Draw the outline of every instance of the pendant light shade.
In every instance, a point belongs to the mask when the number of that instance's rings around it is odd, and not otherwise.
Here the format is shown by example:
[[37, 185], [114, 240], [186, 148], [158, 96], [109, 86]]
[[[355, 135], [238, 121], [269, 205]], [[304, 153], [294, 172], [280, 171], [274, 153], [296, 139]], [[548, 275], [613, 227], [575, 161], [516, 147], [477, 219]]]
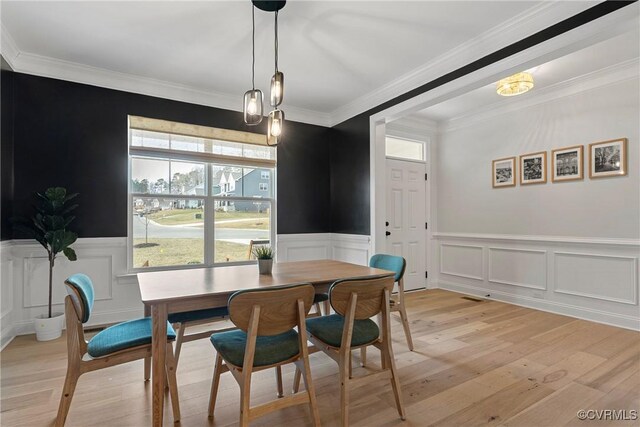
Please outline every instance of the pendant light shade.
[[277, 107], [282, 103], [284, 92], [284, 75], [281, 71], [276, 71], [271, 80], [270, 93], [270, 105], [273, 107]]
[[268, 126], [268, 140], [274, 140], [276, 144], [269, 144], [272, 145], [276, 145], [279, 139], [282, 135], [285, 116], [283, 110], [275, 109], [269, 113]]
[[255, 88], [255, 7], [252, 5], [252, 89], [244, 93], [243, 112], [243, 116], [244, 122], [248, 125], [257, 125], [263, 121], [263, 95], [261, 90]]
[[257, 89], [253, 89], [248, 91], [244, 95], [244, 102], [243, 106], [244, 118], [244, 122], [248, 125], [256, 125], [262, 122], [263, 116], [263, 94], [261, 90]]

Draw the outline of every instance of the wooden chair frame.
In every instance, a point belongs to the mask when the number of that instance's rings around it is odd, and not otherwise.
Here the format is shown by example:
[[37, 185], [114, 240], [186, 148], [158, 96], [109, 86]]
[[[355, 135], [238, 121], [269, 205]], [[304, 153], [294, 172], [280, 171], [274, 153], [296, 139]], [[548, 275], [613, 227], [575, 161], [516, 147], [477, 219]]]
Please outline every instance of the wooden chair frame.
[[[390, 312], [399, 312], [401, 321], [404, 331], [409, 350], [413, 352], [414, 348], [408, 318], [406, 311], [404, 289], [404, 281], [403, 277], [397, 281], [398, 285], [398, 293], [397, 298], [393, 296], [390, 296]], [[362, 347], [360, 358], [361, 360], [361, 366], [366, 366], [366, 347]]]
[[[309, 404], [313, 420], [314, 426], [320, 426], [320, 420], [315, 391], [311, 375], [305, 321], [308, 310], [302, 298], [298, 298], [296, 302], [297, 308], [297, 322], [300, 353], [292, 358], [275, 364], [257, 367], [253, 367], [258, 331], [267, 324], [260, 325], [261, 307], [257, 302], [253, 304], [248, 321], [247, 338], [242, 368], [227, 361], [217, 352], [212, 382], [208, 413], [209, 417], [213, 418], [221, 373], [230, 372], [238, 383], [240, 387], [241, 396], [240, 403], [240, 427], [247, 427], [250, 421], [274, 411], [301, 404]], [[279, 395], [282, 391], [281, 366], [289, 363], [295, 363], [297, 371], [301, 371], [305, 382], [306, 392], [293, 394], [276, 400], [253, 407], [250, 406], [251, 377], [252, 373], [276, 367], [276, 377], [278, 381]], [[261, 291], [256, 291], [256, 298], [260, 298]]]
[[[338, 363], [341, 388], [341, 425], [345, 427], [349, 425], [349, 393], [352, 388], [374, 382], [382, 378], [390, 380], [394, 395], [397, 410], [402, 420], [406, 418], [403, 402], [399, 377], [396, 367], [390, 336], [390, 292], [393, 287], [393, 277], [379, 279], [346, 281], [341, 283], [353, 286], [351, 291], [343, 314], [345, 318], [340, 348], [333, 347], [309, 334], [309, 341], [315, 346], [310, 352], [322, 351]], [[354, 286], [361, 286], [368, 282], [373, 283], [384, 283], [386, 280], [387, 284], [381, 290], [382, 295], [380, 307], [379, 307], [381, 331], [380, 337], [376, 341], [359, 346], [351, 346], [354, 321], [363, 318], [360, 313], [361, 309], [358, 302], [358, 294]], [[351, 351], [358, 348], [362, 349], [372, 345], [379, 349], [381, 353], [382, 363], [382, 370], [364, 376], [352, 377], [351, 370]], [[293, 392], [299, 391], [300, 371], [296, 369]], [[342, 310], [334, 304], [334, 297], [330, 291], [330, 300], [337, 313], [341, 314]], [[367, 302], [361, 300], [361, 304]], [[374, 313], [366, 318], [377, 314]]]
[[[142, 345], [112, 353], [104, 357], [92, 358], [87, 352], [88, 343], [85, 338], [83, 325], [79, 318], [75, 307], [69, 295], [65, 299], [65, 309], [68, 355], [68, 366], [55, 424], [56, 427], [64, 426], [79, 377], [85, 373], [145, 358], [151, 358], [151, 344]], [[174, 421], [178, 422], [180, 418], [180, 411], [175, 371], [176, 365], [173, 351], [172, 342], [168, 342], [166, 350], [166, 374], [168, 378]]]

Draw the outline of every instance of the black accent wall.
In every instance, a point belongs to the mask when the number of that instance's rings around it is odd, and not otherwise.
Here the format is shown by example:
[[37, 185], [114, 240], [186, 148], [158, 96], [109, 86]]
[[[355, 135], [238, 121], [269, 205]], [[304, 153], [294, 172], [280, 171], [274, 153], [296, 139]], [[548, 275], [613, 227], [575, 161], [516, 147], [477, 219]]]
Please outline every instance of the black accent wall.
[[[13, 197], [13, 214], [22, 215], [30, 210], [33, 193], [51, 186], [62, 186], [79, 193], [75, 227], [81, 237], [121, 237], [127, 235], [128, 115], [134, 115], [229, 129], [266, 132], [265, 125], [255, 128], [244, 125], [241, 113], [59, 80], [10, 72], [14, 90], [13, 169], [15, 175]], [[330, 232], [329, 143], [333, 129], [294, 122], [287, 122], [285, 143], [278, 147], [278, 234], [321, 232]], [[5, 145], [9, 151], [12, 147], [5, 143], [3, 125], [3, 167]], [[3, 228], [8, 219], [3, 209]], [[3, 105], [6, 97], [3, 78]], [[3, 205], [5, 199], [3, 178]]]
[[369, 235], [370, 231], [370, 191], [369, 186], [370, 156], [369, 143], [370, 145], [369, 117], [374, 114], [426, 92], [524, 50], [585, 24], [635, 2], [635, 1], [606, 1], [524, 39], [510, 45], [382, 104], [356, 116], [334, 127], [337, 132], [331, 148], [331, 216], [333, 232], [340, 233]]
[[3, 67], [5, 66], [4, 59], [0, 59], [3, 63], [2, 71], [0, 73], [0, 147], [0, 211], [2, 220], [0, 226], [0, 240], [7, 240], [11, 238], [11, 228], [7, 218], [12, 217], [13, 205], [13, 195], [14, 175], [13, 152], [14, 148], [13, 137], [13, 101], [14, 95], [13, 90], [14, 74]]

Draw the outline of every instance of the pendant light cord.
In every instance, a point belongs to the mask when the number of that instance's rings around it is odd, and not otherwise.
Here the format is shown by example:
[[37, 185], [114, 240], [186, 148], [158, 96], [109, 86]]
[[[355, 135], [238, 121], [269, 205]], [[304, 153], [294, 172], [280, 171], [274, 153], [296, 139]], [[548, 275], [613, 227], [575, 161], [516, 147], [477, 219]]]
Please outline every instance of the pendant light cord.
[[278, 72], [278, 12], [276, 9], [275, 14], [275, 50], [274, 48], [275, 54], [275, 71]]
[[252, 5], [252, 89], [255, 90], [255, 7], [256, 6]]

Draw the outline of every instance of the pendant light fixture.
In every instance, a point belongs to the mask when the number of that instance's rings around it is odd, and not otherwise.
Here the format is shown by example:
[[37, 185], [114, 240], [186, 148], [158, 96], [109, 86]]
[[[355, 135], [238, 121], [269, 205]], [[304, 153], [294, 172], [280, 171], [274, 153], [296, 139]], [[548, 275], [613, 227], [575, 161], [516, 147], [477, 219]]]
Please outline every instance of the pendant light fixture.
[[285, 117], [284, 111], [280, 110], [278, 107], [282, 102], [284, 94], [284, 74], [278, 68], [278, 12], [286, 5], [286, 0], [266, 1], [256, 0], [252, 0], [253, 5], [264, 11], [270, 12], [274, 12], [275, 18], [274, 29], [275, 27], [274, 40], [275, 72], [271, 79], [270, 92], [270, 105], [275, 108], [269, 113], [268, 122], [267, 144], [271, 146], [277, 146], [282, 135]]
[[263, 95], [261, 90], [255, 88], [255, 8], [252, 4], [252, 89], [248, 91], [244, 94], [244, 101], [243, 105], [244, 121], [247, 125], [257, 125], [262, 122], [263, 116]]

